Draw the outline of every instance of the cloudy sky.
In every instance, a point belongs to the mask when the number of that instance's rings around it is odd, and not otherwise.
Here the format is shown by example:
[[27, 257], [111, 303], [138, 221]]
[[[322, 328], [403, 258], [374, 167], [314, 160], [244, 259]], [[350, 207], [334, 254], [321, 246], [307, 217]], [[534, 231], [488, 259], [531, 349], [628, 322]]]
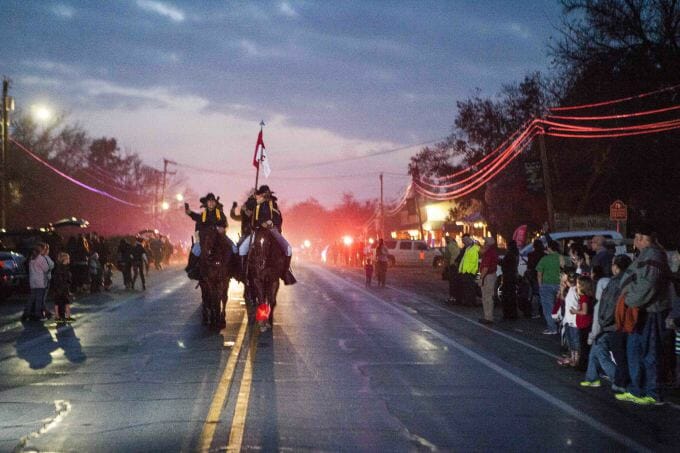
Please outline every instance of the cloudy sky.
[[[2, 2], [3, 49], [0, 53], [0, 72], [12, 79], [11, 93], [20, 109], [40, 102], [68, 114], [69, 122], [78, 122], [93, 136], [116, 136], [122, 148], [136, 151], [149, 164], [160, 168], [163, 157], [196, 167], [234, 173], [229, 177], [180, 167], [195, 192], [215, 191], [226, 200], [238, 199], [254, 181], [254, 170], [250, 163], [260, 120], [266, 121], [264, 134], [273, 172], [268, 182], [284, 200], [295, 202], [311, 196], [332, 205], [348, 190], [361, 199], [379, 196], [378, 173], [384, 170], [386, 198], [396, 197], [408, 181], [405, 175], [409, 157], [420, 148], [416, 145], [442, 138], [450, 132], [456, 110], [455, 102], [473, 94], [476, 87], [489, 96], [530, 71], [548, 69], [547, 44], [562, 13], [556, 0], [400, 1], [226, 1], [132, 0], [92, 1], [6, 0]], [[378, 152], [379, 156], [360, 159], [354, 158]]]

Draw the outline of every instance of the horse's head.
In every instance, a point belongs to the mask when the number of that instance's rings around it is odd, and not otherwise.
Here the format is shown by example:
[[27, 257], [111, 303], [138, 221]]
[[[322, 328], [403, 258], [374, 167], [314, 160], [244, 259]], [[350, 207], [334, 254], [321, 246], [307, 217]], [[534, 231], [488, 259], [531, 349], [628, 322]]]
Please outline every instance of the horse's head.
[[[205, 226], [199, 229], [199, 241], [202, 251], [201, 255], [203, 256], [209, 254], [213, 249], [217, 241], [218, 232], [214, 226]], [[209, 253], [204, 254], [203, 251], [207, 252]]]
[[225, 234], [212, 225], [207, 227], [204, 227], [199, 230], [199, 241], [201, 249], [200, 262], [215, 265], [227, 265], [232, 253]]

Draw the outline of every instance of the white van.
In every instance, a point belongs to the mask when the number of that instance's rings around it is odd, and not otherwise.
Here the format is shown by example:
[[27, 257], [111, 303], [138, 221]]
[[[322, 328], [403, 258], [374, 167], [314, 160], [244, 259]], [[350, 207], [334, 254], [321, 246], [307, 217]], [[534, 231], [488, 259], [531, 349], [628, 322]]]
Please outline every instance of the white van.
[[428, 247], [426, 241], [410, 240], [383, 240], [389, 254], [388, 258], [390, 266], [401, 265], [420, 265], [425, 264], [427, 265], [436, 266], [438, 260], [440, 260], [442, 255], [439, 249]]

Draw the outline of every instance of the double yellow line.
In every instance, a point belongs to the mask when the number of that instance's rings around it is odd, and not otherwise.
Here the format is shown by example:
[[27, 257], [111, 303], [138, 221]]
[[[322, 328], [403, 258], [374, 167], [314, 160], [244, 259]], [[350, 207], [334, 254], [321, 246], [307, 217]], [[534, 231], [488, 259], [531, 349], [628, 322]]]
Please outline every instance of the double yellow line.
[[[244, 312], [236, 339], [229, 356], [223, 373], [221, 377], [211, 403], [199, 441], [199, 450], [206, 453], [210, 450], [223, 407], [229, 394], [240, 353], [248, 327], [248, 318], [246, 313]], [[240, 387], [227, 448], [228, 451], [237, 451], [241, 449], [250, 393], [252, 382], [252, 371], [258, 339], [257, 329], [254, 329], [251, 334], [244, 372]]]

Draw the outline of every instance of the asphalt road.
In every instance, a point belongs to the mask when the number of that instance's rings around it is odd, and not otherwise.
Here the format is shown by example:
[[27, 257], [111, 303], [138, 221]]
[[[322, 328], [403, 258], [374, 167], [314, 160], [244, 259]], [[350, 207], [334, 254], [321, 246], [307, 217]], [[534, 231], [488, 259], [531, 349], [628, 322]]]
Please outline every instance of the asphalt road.
[[247, 328], [237, 287], [231, 293], [227, 328], [217, 334], [200, 325], [199, 293], [179, 269], [153, 273], [147, 292], [115, 291], [86, 298], [73, 305], [77, 320], [71, 327], [19, 323], [10, 308], [0, 311], [0, 451], [301, 451], [549, 451], [678, 450], [680, 411], [677, 406], [639, 407], [616, 401], [608, 388], [584, 389], [577, 386], [581, 375], [554, 365], [558, 352], [554, 339], [537, 335], [541, 320], [523, 320], [488, 328], [475, 323], [481, 309], [445, 306], [442, 282], [428, 269], [390, 270], [387, 289], [365, 288], [358, 270], [300, 265], [296, 272], [299, 284], [281, 289], [273, 331], [262, 333]]

